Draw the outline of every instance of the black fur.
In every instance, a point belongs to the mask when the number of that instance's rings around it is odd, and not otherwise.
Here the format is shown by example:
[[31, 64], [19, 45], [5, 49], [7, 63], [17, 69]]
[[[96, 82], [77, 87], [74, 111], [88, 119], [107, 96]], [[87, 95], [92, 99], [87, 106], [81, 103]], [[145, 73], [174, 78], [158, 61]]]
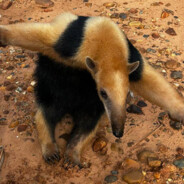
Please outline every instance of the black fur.
[[127, 39], [128, 43], [129, 51], [129, 58], [128, 62], [131, 63], [138, 61], [140, 62], [138, 68], [133, 72], [129, 75], [129, 80], [134, 82], [135, 80], [135, 82], [140, 80], [142, 76], [143, 66], [143, 60], [141, 55], [139, 51], [133, 46], [131, 42]]
[[81, 44], [84, 32], [85, 23], [86, 21], [89, 17], [87, 17], [79, 16], [77, 20], [75, 20], [69, 24], [69, 25], [62, 35], [60, 37], [54, 47], [55, 51], [59, 53], [61, 57], [66, 58], [68, 58], [74, 56]]
[[39, 60], [37, 64], [37, 68], [35, 72], [37, 83], [35, 90], [36, 98], [38, 105], [43, 109], [44, 115], [49, 126], [51, 130], [51, 134], [54, 141], [54, 130], [55, 126], [62, 118], [66, 114], [70, 114], [73, 118], [75, 125], [72, 132], [73, 138], [76, 134], [79, 138], [82, 135], [88, 135], [95, 127], [101, 115], [104, 111], [103, 105], [98, 96], [95, 82], [89, 72], [85, 70], [81, 70], [76, 68], [72, 68], [64, 65], [60, 63], [57, 63], [50, 59], [46, 56], [40, 55]]

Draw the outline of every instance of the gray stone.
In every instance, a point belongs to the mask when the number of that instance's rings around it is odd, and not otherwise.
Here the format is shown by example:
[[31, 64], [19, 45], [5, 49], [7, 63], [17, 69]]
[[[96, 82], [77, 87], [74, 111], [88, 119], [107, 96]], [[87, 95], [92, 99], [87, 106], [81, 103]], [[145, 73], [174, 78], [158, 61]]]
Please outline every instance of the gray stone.
[[184, 167], [184, 159], [179, 159], [181, 160], [176, 160], [172, 163], [177, 167], [183, 169]]
[[170, 76], [172, 77], [170, 78], [177, 79], [181, 79], [183, 77], [182, 72], [183, 71], [172, 71]]
[[105, 177], [105, 181], [108, 183], [113, 183], [117, 181], [118, 180], [117, 176], [111, 175], [109, 175]]

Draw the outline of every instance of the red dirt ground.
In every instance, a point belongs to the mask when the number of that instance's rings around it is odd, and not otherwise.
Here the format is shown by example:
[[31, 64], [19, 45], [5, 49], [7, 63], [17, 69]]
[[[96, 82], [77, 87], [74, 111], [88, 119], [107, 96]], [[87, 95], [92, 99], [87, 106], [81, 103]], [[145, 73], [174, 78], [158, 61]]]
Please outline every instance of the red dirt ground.
[[[148, 106], [143, 108], [144, 115], [128, 114], [126, 125], [125, 134], [119, 141], [109, 132], [109, 124], [105, 116], [102, 120], [96, 136], [89, 145], [87, 145], [82, 155], [82, 159], [91, 164], [89, 168], [80, 169], [76, 168], [65, 170], [62, 166], [62, 159], [58, 164], [51, 166], [46, 164], [42, 158], [41, 151], [35, 127], [34, 114], [35, 116], [36, 108], [33, 92], [28, 92], [26, 87], [31, 86], [31, 82], [34, 80], [32, 75], [34, 70], [36, 57], [35, 53], [21, 49], [17, 47], [8, 46], [4, 48], [0, 48], [0, 100], [0, 145], [3, 145], [5, 150], [5, 158], [3, 166], [0, 172], [0, 184], [100, 184], [105, 183], [104, 179], [113, 169], [119, 172], [118, 179], [114, 184], [123, 184], [122, 176], [127, 170], [121, 166], [125, 158], [137, 159], [136, 153], [146, 148], [151, 150], [158, 154], [160, 159], [165, 163], [172, 163], [175, 158], [177, 147], [184, 148], [184, 135], [182, 135], [183, 130], [173, 130], [169, 125], [169, 119], [165, 117], [161, 126], [158, 120], [159, 113], [164, 111], [157, 107], [147, 102]], [[95, 0], [91, 1], [87, 4], [81, 0], [66, 0], [64, 1], [54, 0], [54, 6], [45, 10], [36, 4], [34, 0], [29, 0], [23, 1], [19, 0], [15, 0], [10, 8], [6, 10], [0, 9], [0, 24], [6, 24], [23, 21], [28, 22], [47, 22], [60, 13], [68, 11], [78, 15], [93, 16], [101, 15], [106, 16], [110, 16], [114, 13], [126, 13], [127, 17], [124, 21], [118, 18], [113, 19], [125, 32], [129, 39], [133, 40], [135, 46], [141, 51], [148, 61], [165, 74], [167, 79], [177, 88], [179, 86], [180, 92], [183, 93], [182, 86], [184, 88], [183, 79], [179, 79], [175, 80], [170, 78], [170, 74], [171, 70], [165, 67], [164, 62], [170, 59], [178, 61], [181, 65], [174, 70], [183, 71], [184, 46], [183, 42], [184, 30], [184, 19], [183, 15], [184, 9], [184, 5], [183, 0], [163, 0], [159, 3], [153, 4], [155, 1], [149, 0], [145, 1], [141, 0], [117, 0], [114, 9], [106, 8], [103, 4], [109, 1], [102, 0], [100, 1]], [[171, 176], [163, 175], [158, 181], [154, 178], [152, 170], [143, 165], [143, 169], [146, 175], [143, 183], [182, 183], [182, 170], [178, 170]], [[107, 152], [103, 155], [96, 153], [92, 150], [92, 144], [96, 138], [104, 135], [108, 141], [107, 146]], [[128, 23], [137, 20], [142, 22], [142, 27], [137, 28], [129, 25]], [[177, 34], [176, 36], [169, 35], [164, 31], [170, 27], [174, 28]], [[11, 124], [16, 122], [20, 125], [26, 125], [26, 131], [19, 132], [16, 125]], [[162, 13], [165, 8], [171, 10], [167, 18], [160, 18]], [[114, 142], [122, 151], [115, 151], [110, 147]], [[162, 153], [159, 148], [160, 145], [164, 145], [167, 149]], [[152, 37], [152, 33], [159, 33], [160, 37], [156, 39]], [[137, 12], [129, 13], [130, 8], [137, 8]], [[63, 147], [64, 141], [58, 138], [59, 144]], [[60, 135], [63, 129], [61, 126], [56, 129], [60, 131], [57, 135]], [[149, 48], [153, 49], [157, 52], [145, 52]], [[6, 84], [13, 85], [12, 89], [7, 89]], [[21, 87], [22, 91], [17, 93], [17, 87]], [[17, 58], [16, 55], [23, 55], [23, 58]], [[135, 97], [134, 102], [141, 98]], [[143, 35], [150, 35], [147, 39]], [[173, 179], [169, 182], [168, 177]], [[63, 155], [64, 147], [61, 152]], [[10, 100], [6, 101], [8, 96]], [[158, 127], [157, 131], [153, 131]], [[133, 145], [129, 144], [133, 141]]]

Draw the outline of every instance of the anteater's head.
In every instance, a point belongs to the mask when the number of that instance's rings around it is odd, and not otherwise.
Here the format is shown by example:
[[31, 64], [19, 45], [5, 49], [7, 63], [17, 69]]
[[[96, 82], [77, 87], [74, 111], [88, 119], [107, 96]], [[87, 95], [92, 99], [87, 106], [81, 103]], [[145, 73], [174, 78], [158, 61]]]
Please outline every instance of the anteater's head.
[[107, 114], [112, 126], [113, 134], [117, 137], [122, 137], [124, 132], [124, 128], [126, 117], [126, 100], [129, 89], [129, 74], [136, 70], [139, 65], [139, 61], [136, 62], [132, 64], [123, 63], [123, 61], [121, 62], [110, 62], [109, 64], [107, 60], [105, 64], [94, 60], [87, 56], [86, 60], [86, 64], [88, 68], [96, 82], [99, 96], [104, 105]]

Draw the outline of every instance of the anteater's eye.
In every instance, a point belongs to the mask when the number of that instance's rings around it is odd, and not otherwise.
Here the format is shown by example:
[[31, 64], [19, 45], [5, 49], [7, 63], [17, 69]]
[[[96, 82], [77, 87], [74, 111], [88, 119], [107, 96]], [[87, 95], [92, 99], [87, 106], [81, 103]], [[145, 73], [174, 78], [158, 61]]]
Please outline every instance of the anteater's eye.
[[105, 90], [101, 89], [100, 92], [101, 97], [106, 100], [108, 97], [107, 92], [106, 94]]

